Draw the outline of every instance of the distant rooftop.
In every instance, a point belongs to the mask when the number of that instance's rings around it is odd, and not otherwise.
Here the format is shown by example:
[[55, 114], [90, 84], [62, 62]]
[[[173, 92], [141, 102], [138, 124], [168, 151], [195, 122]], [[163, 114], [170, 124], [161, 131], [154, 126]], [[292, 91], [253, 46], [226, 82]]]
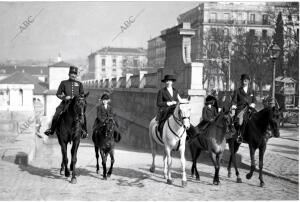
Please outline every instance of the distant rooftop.
[[61, 61], [56, 63], [55, 63], [51, 65], [48, 66], [50, 67], [66, 67], [75, 66], [71, 64], [63, 61]]
[[34, 94], [41, 94], [46, 90], [48, 89], [48, 84], [44, 82], [41, 82], [40, 80], [33, 76], [27, 73], [23, 73], [18, 71], [16, 72], [4, 79], [0, 80], [0, 84], [34, 84]]
[[31, 75], [48, 75], [49, 70], [48, 69], [46, 66], [27, 66], [9, 65], [0, 65], [0, 75], [3, 74], [8, 75], [18, 71], [30, 74]]
[[140, 48], [128, 48], [112, 47], [105, 47], [95, 52], [90, 54], [90, 56], [98, 53], [103, 54], [103, 53], [106, 54], [117, 54], [115, 53], [124, 54], [129, 54], [127, 55], [133, 54], [146, 55], [147, 53], [146, 49]]
[[280, 76], [276, 78], [275, 81], [279, 82], [288, 83], [294, 83], [298, 82], [294, 79], [290, 77], [286, 77]]

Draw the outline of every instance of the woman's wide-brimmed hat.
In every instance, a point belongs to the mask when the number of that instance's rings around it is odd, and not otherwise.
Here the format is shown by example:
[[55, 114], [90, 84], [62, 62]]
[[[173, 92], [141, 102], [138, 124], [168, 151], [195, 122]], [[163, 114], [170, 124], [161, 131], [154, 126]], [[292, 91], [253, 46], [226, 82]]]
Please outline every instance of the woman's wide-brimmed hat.
[[205, 100], [205, 104], [207, 105], [210, 104], [215, 104], [213, 103], [217, 100], [216, 99], [214, 96], [210, 95], [208, 95]]
[[174, 75], [170, 74], [166, 75], [165, 75], [163, 80], [160, 81], [164, 82], [169, 81], [174, 81], [172, 82], [176, 81], [176, 79]]
[[250, 76], [247, 74], [242, 74], [241, 77], [241, 81], [246, 80], [246, 79], [250, 80]]

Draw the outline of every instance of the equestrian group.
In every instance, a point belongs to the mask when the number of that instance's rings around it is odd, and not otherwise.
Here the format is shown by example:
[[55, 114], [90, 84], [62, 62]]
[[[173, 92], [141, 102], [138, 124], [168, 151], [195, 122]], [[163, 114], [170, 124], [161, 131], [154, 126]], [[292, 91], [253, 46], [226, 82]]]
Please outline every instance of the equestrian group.
[[[237, 88], [232, 95], [226, 95], [219, 101], [214, 94], [207, 96], [205, 100], [205, 105], [202, 111], [202, 119], [197, 126], [193, 126], [190, 122], [191, 114], [191, 109], [190, 96], [186, 100], [180, 96], [178, 90], [172, 86], [176, 79], [174, 75], [165, 75], [162, 81], [166, 86], [159, 90], [157, 96], [157, 115], [150, 121], [149, 128], [149, 137], [153, 161], [149, 172], [155, 172], [155, 152], [156, 144], [162, 145], [164, 149], [164, 167], [163, 172], [168, 184], [172, 184], [171, 168], [172, 160], [171, 155], [172, 151], [179, 151], [182, 168], [182, 186], [187, 186], [187, 179], [185, 169], [185, 148], [187, 144], [191, 153], [192, 161], [191, 176], [195, 175], [197, 180], [201, 180], [197, 168], [197, 159], [200, 155], [201, 151], [207, 151], [211, 158], [215, 168], [215, 172], [213, 180], [213, 184], [217, 185], [220, 183], [219, 176], [220, 163], [227, 143], [231, 154], [228, 165], [228, 176], [231, 177], [231, 163], [233, 162], [235, 169], [238, 183], [243, 182], [240, 178], [235, 155], [241, 143], [247, 143], [249, 147], [251, 162], [250, 172], [246, 175], [247, 179], [251, 178], [255, 169], [255, 151], [259, 148], [259, 173], [260, 185], [264, 187], [264, 183], [262, 174], [264, 153], [268, 139], [272, 136], [279, 137], [278, 121], [279, 117], [279, 109], [274, 106], [268, 106], [258, 112], [255, 109], [255, 93], [249, 86], [250, 78], [246, 73], [241, 76], [241, 87]], [[62, 102], [57, 108], [52, 121], [51, 128], [44, 133], [49, 136], [56, 132], [61, 149], [62, 154], [61, 175], [64, 170], [65, 177], [69, 177], [72, 170], [71, 183], [76, 183], [76, 171], [75, 167], [77, 159], [77, 152], [81, 138], [88, 138], [85, 113], [87, 104], [86, 100], [88, 93], [84, 94], [83, 85], [76, 79], [78, 72], [78, 67], [70, 66], [69, 79], [61, 82], [56, 95]], [[115, 142], [119, 142], [121, 137], [117, 122], [114, 117], [112, 106], [109, 105], [110, 99], [110, 94], [103, 94], [99, 99], [100, 103], [97, 107], [97, 116], [93, 126], [93, 130], [92, 139], [94, 143], [96, 157], [97, 161], [96, 168], [97, 174], [99, 171], [99, 150], [102, 159], [103, 175], [104, 180], [112, 174], [114, 161], [114, 148]], [[67, 149], [67, 143], [72, 143], [70, 171], [68, 165]], [[110, 155], [111, 163], [109, 170], [106, 169], [106, 162], [108, 154]]]

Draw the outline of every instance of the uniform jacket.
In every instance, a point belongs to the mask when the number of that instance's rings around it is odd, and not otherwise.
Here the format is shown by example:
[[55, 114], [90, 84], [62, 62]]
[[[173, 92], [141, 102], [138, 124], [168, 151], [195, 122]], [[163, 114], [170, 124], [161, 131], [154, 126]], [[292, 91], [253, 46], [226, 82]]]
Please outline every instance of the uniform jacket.
[[176, 102], [180, 101], [178, 99], [178, 93], [177, 89], [173, 88], [173, 96], [171, 96], [169, 92], [165, 86], [164, 88], [160, 89], [157, 96], [157, 105], [161, 110], [165, 110], [169, 108], [169, 105], [168, 107], [167, 102], [172, 101], [176, 101]]
[[233, 104], [237, 106], [237, 110], [239, 111], [248, 105], [249, 105], [256, 102], [256, 98], [255, 93], [252, 89], [248, 88], [248, 92], [246, 93], [243, 88], [242, 86], [234, 91], [233, 100], [232, 99]]
[[113, 111], [111, 106], [109, 105], [108, 105], [106, 110], [103, 104], [102, 104], [98, 106], [97, 107], [97, 117], [100, 122], [100, 123], [104, 123], [104, 121], [108, 118], [114, 117], [113, 116]]
[[57, 91], [56, 96], [60, 99], [64, 100], [66, 96], [71, 96], [71, 97], [85, 93], [84, 92], [82, 83], [76, 80], [73, 80], [69, 79], [61, 82]]
[[202, 115], [203, 121], [208, 122], [212, 122], [218, 114], [216, 108], [212, 106], [210, 109], [208, 106], [206, 106], [203, 108]]

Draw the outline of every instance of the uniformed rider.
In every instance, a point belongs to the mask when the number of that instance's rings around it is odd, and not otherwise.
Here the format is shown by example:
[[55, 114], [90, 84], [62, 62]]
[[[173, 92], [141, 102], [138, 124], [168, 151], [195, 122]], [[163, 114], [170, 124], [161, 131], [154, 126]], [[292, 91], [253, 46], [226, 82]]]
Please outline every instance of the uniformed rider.
[[[83, 85], [80, 81], [76, 80], [78, 73], [78, 68], [74, 66], [70, 66], [69, 73], [69, 79], [61, 82], [57, 91], [56, 96], [63, 101], [60, 104], [56, 109], [56, 111], [53, 117], [51, 127], [45, 131], [45, 135], [50, 136], [48, 135], [53, 135], [57, 126], [59, 122], [60, 116], [67, 108], [69, 104], [71, 99], [75, 96], [84, 94]], [[84, 114], [84, 122], [83, 129], [82, 133], [83, 133], [82, 137], [88, 137], [86, 123], [86, 118]]]

